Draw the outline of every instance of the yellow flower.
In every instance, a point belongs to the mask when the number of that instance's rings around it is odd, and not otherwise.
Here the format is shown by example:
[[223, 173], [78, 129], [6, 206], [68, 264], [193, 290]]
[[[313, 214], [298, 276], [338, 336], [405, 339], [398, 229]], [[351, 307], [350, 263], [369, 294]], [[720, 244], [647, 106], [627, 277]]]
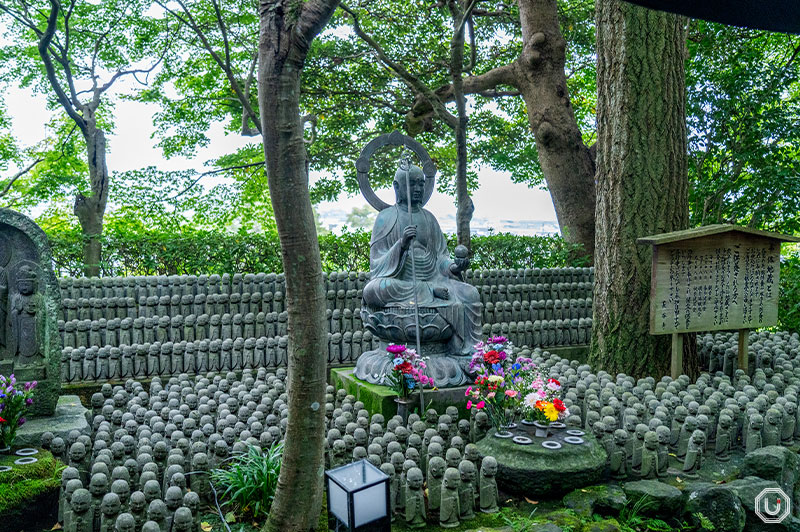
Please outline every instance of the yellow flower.
[[542, 410], [548, 420], [552, 422], [558, 420], [558, 413], [555, 407], [552, 403], [546, 403]]

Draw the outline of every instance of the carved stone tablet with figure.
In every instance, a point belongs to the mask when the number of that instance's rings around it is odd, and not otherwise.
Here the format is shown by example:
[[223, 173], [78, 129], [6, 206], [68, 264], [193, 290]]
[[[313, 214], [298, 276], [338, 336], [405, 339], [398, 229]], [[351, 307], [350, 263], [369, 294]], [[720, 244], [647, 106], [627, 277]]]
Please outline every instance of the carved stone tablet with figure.
[[13, 373], [18, 382], [37, 381], [36, 399], [31, 409], [32, 414], [49, 415], [53, 413], [60, 389], [60, 365], [61, 343], [57, 321], [60, 314], [60, 291], [52, 267], [52, 260], [46, 235], [33, 221], [21, 214], [7, 209], [0, 209], [0, 374], [7, 376]]

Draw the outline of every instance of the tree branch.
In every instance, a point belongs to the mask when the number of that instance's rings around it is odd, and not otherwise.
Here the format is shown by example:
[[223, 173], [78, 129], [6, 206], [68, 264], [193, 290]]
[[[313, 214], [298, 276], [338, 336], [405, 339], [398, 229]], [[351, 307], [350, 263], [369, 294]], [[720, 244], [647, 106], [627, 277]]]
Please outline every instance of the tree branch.
[[171, 201], [183, 195], [196, 185], [202, 178], [207, 176], [225, 172], [240, 169], [245, 169], [258, 166], [263, 166], [266, 161], [260, 161], [253, 163], [249, 163], [241, 165], [237, 165], [209, 171], [199, 174], [198, 177], [183, 190], [171, 197], [166, 198], [162, 201]]
[[9, 180], [8, 182], [0, 193], [0, 198], [4, 197], [10, 190], [13, 185], [17, 180], [31, 171], [35, 166], [44, 161], [44, 158], [38, 158], [25, 168], [19, 171], [13, 176]]
[[[167, 5], [163, 0], [155, 0], [160, 6], [190, 28], [200, 39], [204, 49], [210, 54], [212, 58], [223, 71], [232, 89], [237, 96], [246, 114], [252, 117], [254, 123], [259, 133], [261, 132], [261, 123], [253, 109], [249, 99], [249, 94], [245, 94], [233, 73], [232, 67], [229, 61], [229, 52], [226, 48], [227, 58], [227, 62], [215, 51], [207, 36], [197, 23], [185, 3], [181, 0], [177, 0], [187, 18], [180, 17], [171, 9]], [[221, 25], [225, 22], [220, 19], [217, 19]], [[226, 41], [225, 39], [227, 49], [227, 38]]]
[[[502, 66], [479, 75], [466, 77], [463, 81], [463, 90], [465, 95], [472, 94], [480, 94], [494, 90], [496, 94], [488, 93], [492, 96], [517, 96], [518, 92], [508, 91], [501, 91], [496, 88], [503, 85], [514, 87], [518, 86], [516, 61]], [[429, 102], [429, 98], [422, 98], [418, 96], [409, 113], [409, 117], [414, 120], [423, 120], [435, 111]], [[434, 92], [436, 97], [442, 102], [449, 102], [454, 100], [454, 92], [452, 84], [439, 86]]]
[[[47, 78], [53, 89], [59, 102], [73, 121], [74, 121], [83, 132], [86, 132], [87, 124], [86, 120], [79, 114], [62, 88], [56, 76], [54, 66], [50, 56], [49, 48], [57, 28], [58, 15], [60, 10], [60, 6], [57, 0], [50, 0], [51, 9], [47, 22], [47, 26], [41, 37], [37, 47], [45, 67]], [[72, 79], [71, 71], [66, 69], [68, 81]]]
[[343, 3], [340, 7], [351, 16], [353, 21], [353, 27], [356, 34], [361, 39], [375, 51], [379, 59], [388, 67], [393, 71], [414, 91], [428, 101], [432, 110], [451, 128], [455, 128], [457, 124], [457, 118], [448, 111], [441, 100], [437, 96], [428, 86], [417, 77], [412, 74], [400, 64], [392, 60], [378, 43], [362, 29], [359, 23], [357, 14]]
[[309, 44], [328, 22], [338, 6], [340, 5], [340, 0], [308, 0], [302, 4], [302, 10], [297, 25], [297, 35], [301, 37], [304, 41], [302, 44], [306, 50]]

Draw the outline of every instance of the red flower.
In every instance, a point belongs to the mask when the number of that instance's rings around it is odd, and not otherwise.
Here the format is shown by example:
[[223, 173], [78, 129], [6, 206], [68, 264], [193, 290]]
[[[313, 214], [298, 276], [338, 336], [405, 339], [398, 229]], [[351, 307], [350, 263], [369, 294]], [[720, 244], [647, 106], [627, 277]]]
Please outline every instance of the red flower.
[[500, 362], [500, 356], [498, 352], [494, 350], [491, 350], [484, 354], [484, 361], [489, 364], [496, 364]]
[[551, 378], [547, 380], [549, 381], [547, 382], [553, 383], [559, 386], [561, 386], [560, 382], [557, 380], [553, 378]]
[[7, 420], [1, 417], [0, 418], [0, 423], [5, 423], [6, 421]]
[[564, 404], [560, 399], [556, 398], [553, 399], [553, 404], [557, 411], [562, 412], [566, 410], [566, 406]]
[[394, 368], [396, 371], [400, 371], [401, 373], [406, 374], [410, 373], [412, 371], [412, 367], [410, 363], [411, 362], [406, 361], [402, 363], [395, 366]]

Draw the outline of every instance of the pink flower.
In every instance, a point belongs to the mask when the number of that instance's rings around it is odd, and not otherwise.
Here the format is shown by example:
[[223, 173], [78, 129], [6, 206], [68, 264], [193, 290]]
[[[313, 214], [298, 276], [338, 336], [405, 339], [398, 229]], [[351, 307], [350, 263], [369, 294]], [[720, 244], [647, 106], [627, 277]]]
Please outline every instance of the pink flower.
[[473, 404], [471, 400], [468, 400], [466, 406], [466, 407], [468, 410], [472, 408]]
[[519, 393], [515, 390], [506, 390], [505, 393], [505, 395], [511, 398], [515, 398], [518, 394]]
[[395, 354], [400, 354], [406, 351], [406, 347], [402, 345], [392, 344], [387, 347], [387, 351], [390, 353]]
[[485, 407], [485, 403], [484, 401], [480, 401], [474, 406], [478, 409], [482, 409]]
[[469, 396], [471, 392], [472, 388], [471, 386], [467, 388], [465, 392], [465, 396]]
[[490, 392], [488, 393], [487, 394], [487, 398], [491, 399], [495, 397], [496, 393], [497, 392]]

